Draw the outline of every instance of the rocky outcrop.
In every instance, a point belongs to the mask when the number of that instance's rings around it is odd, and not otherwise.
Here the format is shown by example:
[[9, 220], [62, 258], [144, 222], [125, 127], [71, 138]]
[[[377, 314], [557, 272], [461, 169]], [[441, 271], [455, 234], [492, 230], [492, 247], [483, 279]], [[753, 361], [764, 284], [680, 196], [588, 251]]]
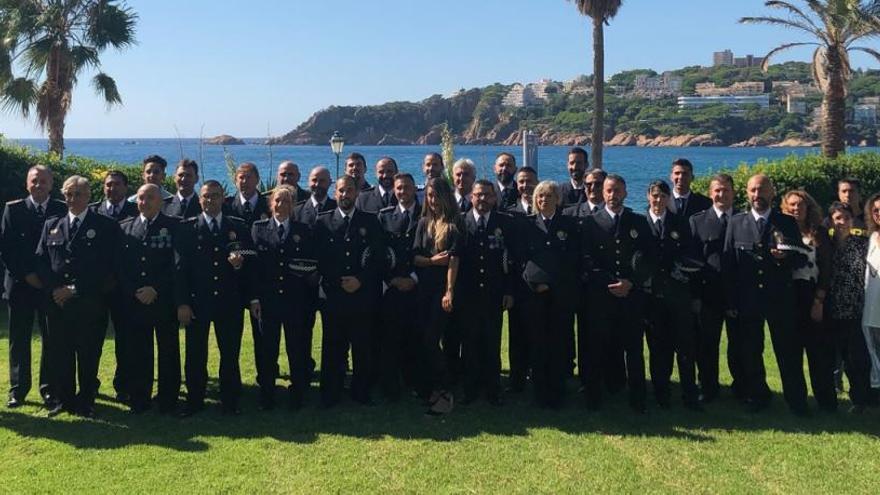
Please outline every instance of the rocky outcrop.
[[712, 134], [687, 134], [675, 136], [668, 136], [660, 135], [653, 137], [642, 135], [636, 135], [629, 133], [619, 133], [604, 143], [608, 146], [628, 146], [651, 147], [689, 147], [712, 146], [724, 146], [723, 142]]
[[746, 140], [731, 144], [730, 147], [759, 147], [768, 146], [774, 144], [776, 141], [766, 136], [754, 136]]
[[822, 143], [820, 141], [812, 140], [804, 138], [788, 138], [780, 142], [774, 144], [770, 144], [769, 147], [813, 147], [818, 146]]
[[203, 144], [212, 145], [221, 145], [225, 146], [232, 145], [242, 145], [247, 144], [242, 140], [227, 134], [223, 134], [205, 140]]

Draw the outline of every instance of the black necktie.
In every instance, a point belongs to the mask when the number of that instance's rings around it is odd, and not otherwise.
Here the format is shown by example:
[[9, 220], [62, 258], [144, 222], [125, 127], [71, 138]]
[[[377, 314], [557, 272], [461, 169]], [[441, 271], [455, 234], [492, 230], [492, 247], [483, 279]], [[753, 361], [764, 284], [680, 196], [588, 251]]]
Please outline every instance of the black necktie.
[[464, 196], [462, 196], [459, 201], [459, 207], [461, 211], [463, 211], [467, 208], [465, 208], [466, 204], [466, 200]]
[[37, 205], [36, 214], [37, 212], [38, 217], [42, 217], [41, 218], [44, 216], [45, 212], [42, 205]]
[[278, 225], [278, 239], [281, 243], [282, 242], [284, 241], [285, 233], [285, 228], [283, 223]]
[[382, 194], [382, 202], [383, 206], [388, 206], [390, 203], [390, 195], [387, 191]]
[[677, 197], [679, 198], [675, 198], [675, 201], [677, 213], [683, 214], [685, 209], [686, 205], [685, 199], [682, 197]]
[[347, 215], [343, 215], [343, 230], [347, 233], [349, 228], [350, 222], [350, 220], [348, 216]]
[[664, 234], [663, 225], [663, 224], [662, 220], [658, 218], [655, 222], [656, 227], [660, 238], [662, 239]]
[[599, 211], [599, 207], [598, 205], [594, 205], [591, 210], [591, 214], [594, 214], [598, 212]]
[[69, 236], [71, 239], [75, 237], [80, 225], [80, 221], [79, 217], [74, 217], [70, 227], [70, 231]]
[[187, 208], [188, 204], [188, 200], [187, 199], [183, 199], [180, 201], [179, 214], [182, 218], [183, 217]]
[[244, 214], [247, 216], [251, 215], [252, 209], [250, 201], [246, 201], [244, 204]]
[[765, 231], [766, 225], [766, 221], [763, 217], [759, 217], [757, 220], [757, 227], [760, 235], [763, 237]]
[[485, 217], [481, 216], [479, 217], [478, 226], [478, 231], [481, 232], [485, 231], [486, 227], [486, 221]]
[[720, 218], [723, 232], [724, 231], [726, 231], [728, 223], [728, 216], [726, 212], [723, 212]]
[[550, 228], [552, 220], [551, 218], [544, 218], [544, 220], [543, 221], [545, 226], [548, 231], [550, 230]]
[[614, 215], [612, 219], [614, 232], [617, 232], [619, 225], [619, 223], [620, 215]]
[[530, 203], [528, 206], [527, 204], [526, 211], [527, 215], [531, 215], [532, 213], [532, 207]]
[[411, 215], [409, 210], [404, 210], [404, 230], [405, 232], [409, 230], [411, 223]]
[[211, 233], [216, 235], [218, 232], [218, 228], [217, 221], [215, 217], [211, 217], [210, 227]]

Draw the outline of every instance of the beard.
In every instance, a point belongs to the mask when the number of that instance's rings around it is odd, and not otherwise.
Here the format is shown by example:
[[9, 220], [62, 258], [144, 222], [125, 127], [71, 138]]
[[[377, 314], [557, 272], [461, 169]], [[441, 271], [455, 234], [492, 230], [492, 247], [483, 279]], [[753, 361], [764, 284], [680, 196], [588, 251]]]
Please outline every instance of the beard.
[[508, 170], [504, 170], [496, 174], [497, 180], [502, 184], [507, 185], [511, 183], [513, 179], [513, 174], [507, 171]]
[[576, 182], [581, 182], [584, 176], [584, 171], [580, 170], [574, 170], [570, 171], [570, 178]]

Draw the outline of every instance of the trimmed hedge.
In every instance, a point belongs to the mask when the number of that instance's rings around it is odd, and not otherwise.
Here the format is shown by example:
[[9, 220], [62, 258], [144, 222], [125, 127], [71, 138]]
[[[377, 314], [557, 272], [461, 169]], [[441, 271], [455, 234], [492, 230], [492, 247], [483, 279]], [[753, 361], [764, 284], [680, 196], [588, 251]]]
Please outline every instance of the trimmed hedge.
[[[141, 165], [102, 161], [76, 156], [70, 156], [60, 159], [57, 154], [38, 151], [31, 148], [0, 140], [0, 207], [8, 201], [23, 197], [27, 194], [25, 186], [27, 172], [30, 167], [37, 164], [45, 165], [53, 171], [54, 181], [53, 196], [60, 198], [60, 188], [64, 180], [73, 175], [80, 175], [90, 180], [92, 201], [97, 201], [103, 198], [103, 178], [108, 170], [117, 170], [125, 174], [128, 179], [131, 194], [143, 183]], [[169, 176], [166, 180], [166, 188], [170, 191], [176, 191], [173, 181]]]
[[[753, 165], [743, 164], [732, 170], [726, 169], [717, 171], [730, 174], [734, 179], [736, 194], [735, 205], [747, 205], [746, 190], [747, 180], [756, 173], [764, 173], [772, 179], [776, 187], [778, 197], [789, 190], [804, 189], [816, 199], [823, 209], [836, 199], [836, 184], [839, 179], [846, 177], [854, 177], [860, 180], [863, 200], [874, 192], [880, 191], [880, 153], [872, 152], [854, 152], [841, 155], [835, 159], [829, 159], [817, 154], [802, 156], [793, 155], [776, 161], [760, 160]], [[711, 174], [697, 177], [692, 186], [694, 190], [702, 192], [708, 191]]]

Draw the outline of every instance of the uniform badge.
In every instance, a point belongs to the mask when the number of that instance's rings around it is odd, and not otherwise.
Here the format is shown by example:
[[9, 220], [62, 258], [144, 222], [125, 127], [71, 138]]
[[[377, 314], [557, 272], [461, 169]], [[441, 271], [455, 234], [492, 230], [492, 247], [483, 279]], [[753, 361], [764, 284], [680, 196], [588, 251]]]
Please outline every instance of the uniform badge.
[[55, 235], [59, 233], [59, 229], [56, 227], [50, 231], [50, 234]]
[[295, 243], [299, 243], [301, 239], [301, 238], [298, 234], [294, 234], [292, 237], [292, 238]]
[[630, 235], [632, 239], [637, 239], [639, 235], [638, 231], [637, 230], [633, 228], [630, 232]]
[[503, 232], [501, 228], [496, 228], [494, 232], [495, 236], [497, 237], [501, 237], [503, 234]]
[[235, 232], [234, 231], [230, 231], [229, 234], [229, 240], [231, 241], [235, 241], [237, 237]]
[[366, 236], [366, 229], [364, 227], [360, 227], [362, 228], [359, 228], [359, 234], [362, 236]]
[[265, 220], [268, 219], [268, 215], [264, 213], [262, 214], [261, 215], [261, 220]]
[[162, 236], [167, 236], [168, 234], [168, 229], [163, 227], [163, 228], [160, 229], [159, 234]]
[[557, 231], [557, 237], [560, 239], [558, 240], [565, 241], [567, 238], [567, 233], [564, 231], [560, 231]]
[[96, 235], [96, 233], [93, 229], [89, 229], [86, 233], [86, 237], [89, 239], [94, 239]]
[[679, 240], [680, 236], [677, 231], [671, 231], [670, 233], [670, 237], [674, 240]]

